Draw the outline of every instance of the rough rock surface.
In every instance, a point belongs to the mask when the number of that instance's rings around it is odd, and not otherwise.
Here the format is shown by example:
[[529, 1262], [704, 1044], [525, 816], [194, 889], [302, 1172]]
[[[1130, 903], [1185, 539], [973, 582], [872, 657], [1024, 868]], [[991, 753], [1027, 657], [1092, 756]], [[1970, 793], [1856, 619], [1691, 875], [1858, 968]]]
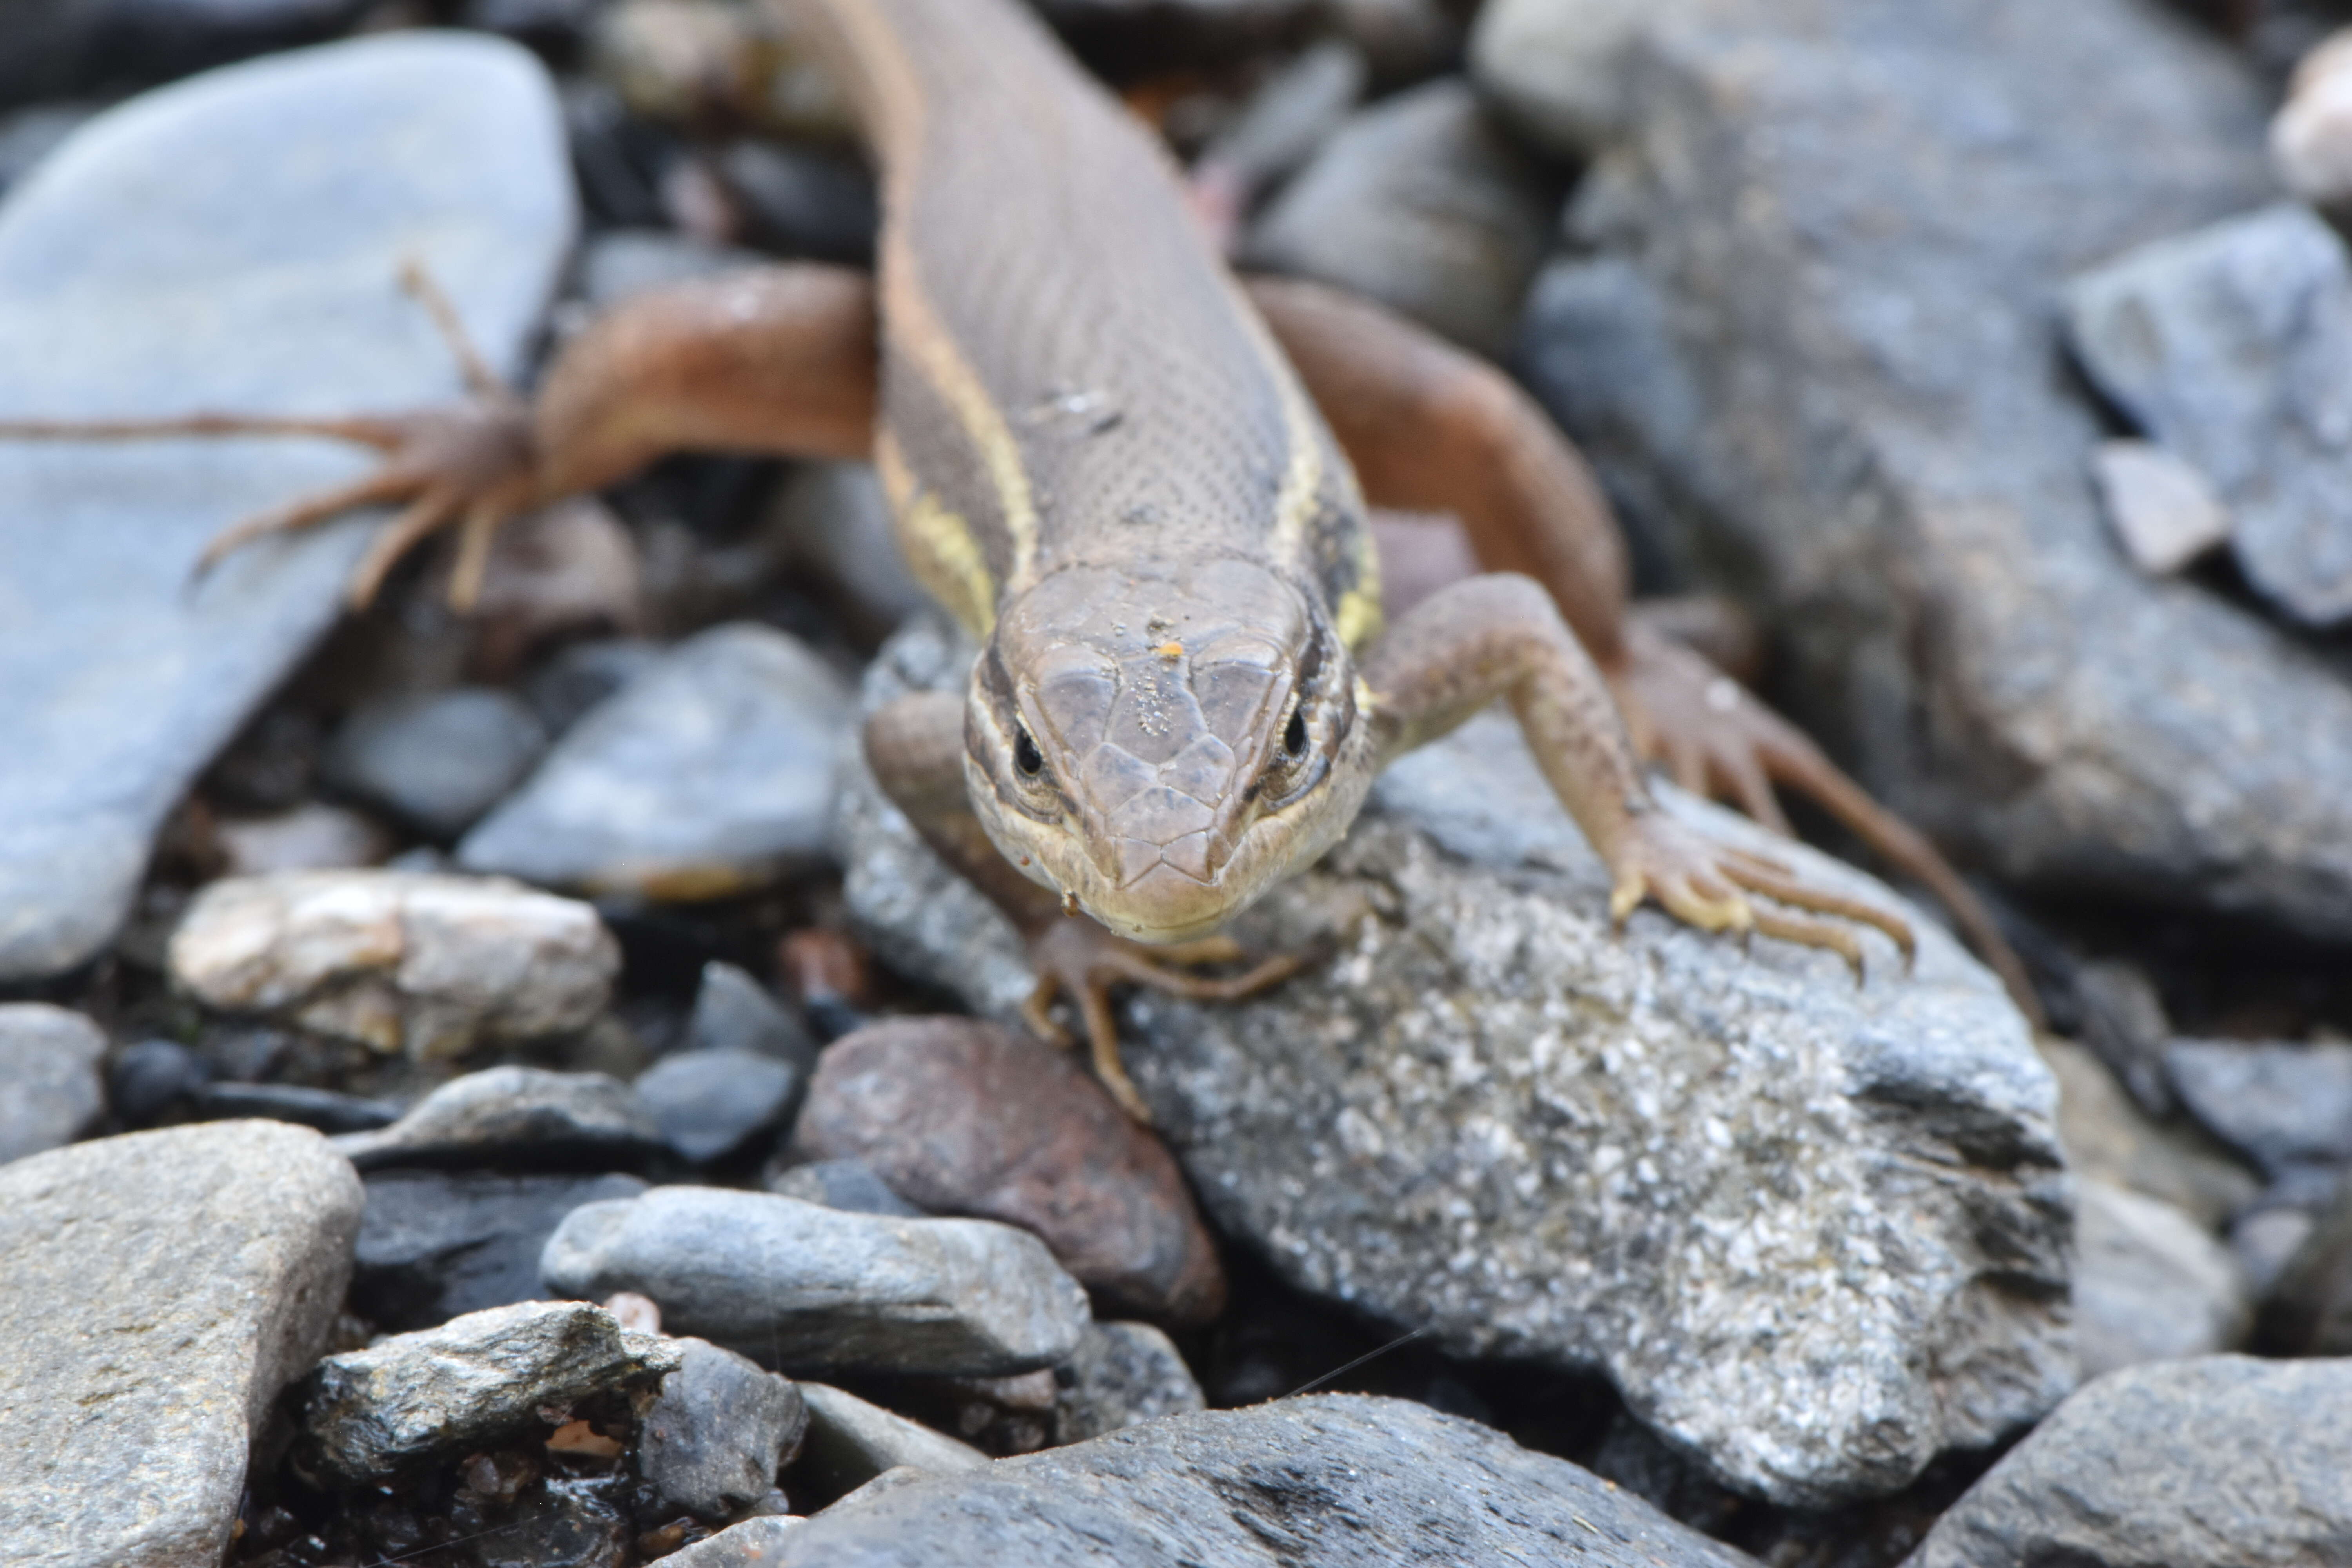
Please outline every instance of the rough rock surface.
[[459, 1453], [542, 1422], [541, 1411], [675, 1373], [682, 1362], [679, 1342], [661, 1336], [628, 1333], [605, 1309], [583, 1302], [532, 1301], [484, 1310], [425, 1331], [383, 1338], [366, 1349], [328, 1357], [314, 1369], [295, 1395], [299, 1410], [297, 1465], [327, 1483], [351, 1486], [381, 1480], [436, 1455]]
[[0, 1405], [11, 1438], [0, 1468], [0, 1536], [14, 1568], [190, 1568], [220, 1561], [236, 1518], [251, 1445], [278, 1391], [319, 1356], [341, 1303], [362, 1198], [356, 1175], [316, 1132], [269, 1122], [229, 1122], [99, 1140], [18, 1161], [0, 1170]]
[[775, 1563], [837, 1568], [949, 1561], [1000, 1562], [1054, 1568], [1116, 1563], [1126, 1568], [1175, 1568], [1194, 1563], [1302, 1568], [1360, 1568], [1433, 1563], [1593, 1564], [1593, 1568], [1741, 1568], [1754, 1560], [1693, 1531], [1567, 1461], [1523, 1449], [1503, 1435], [1404, 1401], [1328, 1395], [1180, 1416], [1069, 1447], [996, 1462], [982, 1471], [887, 1482], [786, 1532]]
[[531, 1167], [635, 1164], [662, 1145], [659, 1130], [620, 1081], [600, 1073], [566, 1073], [523, 1067], [502, 1067], [466, 1075], [438, 1088], [386, 1129], [341, 1137], [336, 1145], [362, 1170], [394, 1165], [431, 1165]]
[[631, 1175], [509, 1174], [480, 1171], [390, 1170], [373, 1173], [366, 1180], [367, 1205], [355, 1245], [352, 1306], [359, 1314], [385, 1331], [425, 1329], [465, 1313], [541, 1297], [540, 1252], [565, 1214], [583, 1204], [635, 1196], [646, 1184]]
[[2352, 1448], [2352, 1360], [2274, 1363], [2223, 1355], [2128, 1369], [2087, 1384], [2006, 1457], [1942, 1517], [1905, 1568], [2020, 1568], [2063, 1563], [2071, 1568], [2318, 1568], [2352, 1560], [2352, 1472], [2343, 1458]]
[[2165, 1061], [2174, 1087], [2185, 1105], [2209, 1130], [2251, 1157], [2267, 1173], [2276, 1178], [2300, 1166], [2352, 1164], [2352, 1045], [2179, 1039], [2167, 1048]]
[[639, 1436], [639, 1471], [667, 1502], [706, 1520], [737, 1518], [773, 1489], [779, 1467], [790, 1462], [801, 1444], [809, 1419], [802, 1396], [793, 1384], [729, 1351], [695, 1338], [677, 1340], [681, 1363], [664, 1379], [657, 1397], [645, 1412]]
[[1066, 1446], [1164, 1416], [1198, 1412], [1206, 1407], [1206, 1397], [1178, 1349], [1161, 1330], [1145, 1323], [1110, 1322], [1091, 1324], [1073, 1358], [1056, 1372], [1055, 1442]]
[[688, 1050], [664, 1058], [635, 1080], [632, 1092], [671, 1147], [690, 1163], [706, 1164], [741, 1152], [787, 1123], [809, 1081], [804, 1068], [767, 1055], [735, 1048]]
[[602, 1012], [621, 963], [618, 946], [591, 907], [503, 880], [391, 870], [294, 871], [215, 882], [204, 890], [172, 939], [168, 956], [174, 982], [211, 1008], [281, 1018], [310, 1029], [422, 1060], [458, 1056], [480, 1042], [528, 1039], [584, 1027]]
[[1773, 0], [1679, 0], [1640, 52], [1639, 125], [1580, 194], [1576, 230], [1602, 249], [1538, 280], [1523, 341], [1523, 369], [1589, 451], [1654, 554], [1763, 602], [1790, 654], [1775, 689], [1888, 804], [2018, 882], [2247, 913], [2339, 938], [2352, 931], [2352, 796], [2313, 782], [2352, 775], [2352, 687], [2321, 657], [2265, 620], [2194, 584], [2144, 579], [2108, 539], [2087, 473], [2102, 416], [2058, 373], [2064, 280], [2135, 246], [2242, 212], [2272, 196], [2262, 152], [2263, 97], [2240, 58], [2158, 0], [1826, 0], [1792, 9]]
[[[187, 81], [101, 115], [13, 190], [0, 217], [0, 364], [40, 367], [0, 387], [0, 418], [170, 415], [203, 407], [299, 412], [404, 407], [458, 395], [459, 368], [394, 275], [404, 255], [427, 262], [494, 366], [515, 371], [572, 239], [574, 201], [560, 117], [543, 70], [520, 48], [488, 38], [409, 33], [283, 56]], [[212, 535], [236, 520], [357, 475], [373, 458], [323, 442], [0, 445], [0, 731], [11, 738], [0, 769], [0, 981], [71, 969], [111, 940], [147, 864], [152, 836], [188, 784], [341, 611], [339, 588], [373, 530], [354, 521], [242, 552], [190, 591], [190, 567]]]
[[798, 1384], [806, 1405], [809, 1421], [801, 1465], [819, 1488], [837, 1495], [902, 1466], [936, 1474], [986, 1468], [989, 1458], [975, 1448], [828, 1384], [803, 1382]]
[[1175, 1163], [1155, 1136], [1134, 1123], [1075, 1058], [1021, 1033], [966, 1018], [883, 1021], [837, 1041], [824, 1054], [793, 1135], [796, 1152], [811, 1160], [861, 1159], [894, 1191], [926, 1211], [999, 1220], [1039, 1235], [1071, 1274], [1112, 1306], [1129, 1313], [1181, 1322], [1206, 1321], [1223, 1307], [1226, 1282], [1218, 1253]]
[[656, 1187], [638, 1199], [589, 1205], [569, 1215], [543, 1250], [541, 1276], [553, 1290], [600, 1300], [618, 1290], [639, 1291], [661, 1306], [666, 1329], [710, 1339], [789, 1373], [852, 1370], [915, 1374], [997, 1376], [1057, 1364], [1073, 1352], [1089, 1319], [1085, 1294], [1034, 1237], [1003, 1225], [961, 1219], [908, 1220], [851, 1214], [772, 1194], [706, 1187]]
[[[1281, 950], [1335, 935], [1340, 954], [1249, 1005], [1213, 1008], [1137, 996], [1123, 1010], [1128, 1066], [1220, 1228], [1257, 1247], [1296, 1284], [1402, 1325], [1430, 1327], [1452, 1352], [1606, 1369], [1641, 1417], [1727, 1482], [1778, 1500], [1811, 1503], [1902, 1487], [1941, 1449], [1984, 1445], [2050, 1407], [2074, 1383], [2064, 1331], [2069, 1217], [2053, 1126], [2056, 1091], [2020, 1019], [1990, 978], [1923, 916], [1914, 976], [1874, 937], [1865, 988], [1833, 957], [1759, 940], [1748, 952], [1645, 910], [1612, 934], [1605, 872], [1560, 810], [1508, 721], [1492, 714], [1391, 768], [1341, 849], [1270, 896], [1247, 932]], [[992, 910], [929, 856], [903, 820], [862, 783], [845, 798], [848, 900], [884, 957], [1002, 1015], [1029, 988], [1018, 945]], [[1894, 895], [1859, 873], [1686, 802], [1695, 819], [1884, 906]], [[884, 700], [913, 675], [939, 682], [955, 664], [946, 642], [929, 630], [903, 636], [876, 668], [868, 696]]]
[[2143, 1114], [2105, 1065], [2084, 1047], [2051, 1036], [2037, 1042], [2060, 1085], [2059, 1137], [2069, 1167], [2076, 1173], [2154, 1198], [2181, 1209], [2209, 1230], [2219, 1228], [2254, 1200], [2261, 1185], [2247, 1171], [2191, 1129], [2157, 1122]]
[[86, 1131], [106, 1107], [98, 1068], [108, 1046], [104, 1033], [88, 1017], [65, 1008], [30, 1002], [0, 1004], [0, 1164], [65, 1144]]
[[2335, 371], [2352, 354], [2352, 265], [2342, 240], [2320, 217], [2298, 204], [2283, 204], [2137, 249], [2076, 279], [2069, 290], [2069, 326], [2075, 355], [2106, 395], [2148, 434], [2190, 461], [2218, 489], [2235, 518], [2232, 548], [2250, 582], [2300, 620], [2326, 627], [2352, 616], [2352, 511], [2342, 499], [2352, 472], [2352, 395]]
[[2085, 1380], [2126, 1365], [2237, 1350], [2244, 1342], [2252, 1316], [2245, 1285], [2231, 1254], [2186, 1214], [2170, 1205], [2095, 1180], [2081, 1180], [2075, 1186], [2078, 1248], [2074, 1284], [2075, 1345], [2082, 1374]]
[[745, 623], [715, 627], [684, 642], [570, 730], [525, 784], [465, 837], [457, 858], [467, 869], [509, 873], [538, 883], [668, 899], [708, 898], [743, 891], [822, 856], [838, 756], [850, 741], [851, 701], [842, 677], [790, 636], [765, 626]]
[[547, 747], [547, 736], [539, 720], [519, 697], [496, 688], [467, 687], [442, 691], [389, 697], [367, 703], [347, 719], [321, 761], [329, 782], [388, 810], [444, 843], [457, 837], [489, 809], [530, 769]]
[[663, 1560], [674, 1568], [772, 1568], [788, 1532], [804, 1521], [794, 1515], [753, 1518], [690, 1545]]

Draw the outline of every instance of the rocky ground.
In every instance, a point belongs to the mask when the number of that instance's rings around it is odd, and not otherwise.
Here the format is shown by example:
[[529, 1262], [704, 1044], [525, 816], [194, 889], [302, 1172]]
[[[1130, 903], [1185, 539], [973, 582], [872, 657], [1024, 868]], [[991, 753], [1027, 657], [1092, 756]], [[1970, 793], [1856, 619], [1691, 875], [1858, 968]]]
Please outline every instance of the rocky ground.
[[[1019, 944], [877, 794], [853, 739], [872, 704], [961, 680], [970, 654], [904, 574], [866, 467], [684, 459], [505, 531], [477, 616], [442, 609], [450, 563], [428, 551], [368, 613], [340, 618], [338, 591], [374, 526], [356, 518], [188, 570], [221, 525], [359, 470], [340, 447], [285, 440], [0, 447], [0, 1557], [45, 1568], [751, 1568], [751, 1564], [1515, 1563], [2137, 1568], [2352, 1563], [2352, 51], [2320, 0], [1038, 0], [1050, 21], [1234, 208], [1242, 259], [1369, 292], [1512, 370], [1591, 454], [1629, 530], [1644, 593], [1728, 595], [1767, 632], [1766, 693], [1961, 859], [2027, 959], [2052, 1027], [2039, 1033], [1922, 904], [1915, 965], [1872, 936], [1862, 985], [1834, 956], [1605, 916], [1606, 879], [1498, 715], [1394, 767], [1346, 844], [1251, 913], [1243, 935], [1323, 960], [1246, 1005], [1128, 997], [1120, 1019], [1154, 1131], [1019, 1024]], [[452, 397], [460, 374], [396, 272], [423, 260], [498, 372], [522, 384], [597, 308], [649, 286], [784, 258], [869, 261], [876, 202], [838, 97], [788, 23], [737, 0], [33, 0], [0, 29], [0, 420], [243, 407], [339, 413]], [[1895, 901], [1864, 870], [1784, 844], [1814, 877]], [[1670, 807], [1746, 843], [1762, 830], [1675, 795]]]

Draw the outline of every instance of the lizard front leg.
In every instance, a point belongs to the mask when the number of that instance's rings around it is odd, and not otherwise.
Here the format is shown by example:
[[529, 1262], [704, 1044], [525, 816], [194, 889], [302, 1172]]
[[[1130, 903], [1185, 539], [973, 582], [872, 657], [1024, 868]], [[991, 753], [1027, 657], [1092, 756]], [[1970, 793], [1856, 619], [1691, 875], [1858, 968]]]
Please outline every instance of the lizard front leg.
[[1003, 912], [1025, 942], [1037, 984], [1021, 1008], [1024, 1020], [1042, 1039], [1066, 1047], [1075, 1043], [1050, 1014], [1053, 1001], [1066, 994], [1078, 1010], [1097, 1078], [1129, 1115], [1148, 1126], [1150, 1113], [1122, 1066], [1110, 994], [1119, 984], [1138, 984], [1199, 1001], [1243, 1000], [1297, 973], [1306, 961], [1297, 956], [1271, 956], [1236, 975], [1213, 977], [1189, 973], [1175, 966], [1237, 962], [1244, 956], [1238, 945], [1224, 936], [1153, 948], [1115, 934], [1089, 917], [1066, 910], [1061, 901], [1005, 860], [970, 807], [963, 767], [964, 701], [945, 692], [905, 696], [877, 710], [866, 723], [863, 748], [878, 784], [939, 856]]
[[[1362, 675], [1372, 694], [1383, 761], [1437, 739], [1498, 697], [1508, 700], [1542, 772], [1612, 873], [1612, 918], [1621, 921], [1647, 897], [1684, 921], [1707, 931], [1748, 931], [1837, 952], [1862, 975], [1863, 952], [1852, 931], [1810, 916], [1823, 913], [1877, 928], [1910, 957], [1915, 941], [1906, 922], [1873, 906], [1806, 886], [1776, 862], [1710, 840], [1668, 816], [1651, 795], [1604, 679], [1539, 584], [1524, 575], [1494, 573], [1443, 589], [1398, 622], [1363, 656]], [[1752, 893], [1808, 913], [1791, 915], [1754, 902]]]
[[268, 535], [308, 528], [361, 506], [393, 502], [404, 509], [380, 532], [346, 588], [352, 607], [367, 605], [402, 556], [441, 528], [463, 530], [449, 596], [460, 611], [472, 607], [497, 527], [523, 511], [610, 483], [675, 450], [726, 450], [820, 457], [864, 457], [871, 447], [877, 347], [871, 281], [855, 271], [805, 265], [756, 269], [640, 294], [603, 315], [557, 358], [532, 402], [500, 383], [473, 350], [446, 300], [413, 268], [405, 279], [449, 339], [470, 387], [467, 401], [447, 406], [343, 419], [208, 413], [172, 418], [0, 424], [0, 438], [62, 440], [258, 435], [320, 437], [371, 446], [384, 458], [373, 474], [226, 528], [196, 562], [199, 572], [230, 551]]

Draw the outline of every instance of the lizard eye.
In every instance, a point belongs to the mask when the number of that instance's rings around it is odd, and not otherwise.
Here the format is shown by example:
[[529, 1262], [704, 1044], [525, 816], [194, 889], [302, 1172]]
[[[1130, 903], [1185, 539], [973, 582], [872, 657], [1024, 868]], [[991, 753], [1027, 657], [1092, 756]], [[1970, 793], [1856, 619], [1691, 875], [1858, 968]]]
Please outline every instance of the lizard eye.
[[1282, 739], [1282, 748], [1286, 756], [1295, 761], [1306, 752], [1308, 742], [1308, 733], [1303, 711], [1294, 710], [1286, 727]]
[[1034, 780], [1042, 774], [1044, 768], [1044, 759], [1034, 741], [1024, 727], [1016, 726], [1013, 751], [1013, 760], [1016, 767], [1024, 778]]

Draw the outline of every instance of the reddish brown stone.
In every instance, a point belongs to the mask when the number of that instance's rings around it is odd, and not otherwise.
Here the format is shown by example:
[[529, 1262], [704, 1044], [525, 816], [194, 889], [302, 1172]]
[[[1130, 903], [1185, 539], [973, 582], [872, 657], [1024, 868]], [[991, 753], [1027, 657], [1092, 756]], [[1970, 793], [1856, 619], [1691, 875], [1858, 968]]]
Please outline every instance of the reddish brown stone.
[[1223, 1307], [1226, 1285], [1219, 1255], [1173, 1160], [1151, 1132], [1132, 1123], [1072, 1057], [1003, 1028], [963, 1017], [887, 1020], [845, 1036], [824, 1053], [795, 1131], [794, 1147], [803, 1159], [858, 1158], [908, 1200], [931, 1212], [989, 1218], [1024, 1227], [1040, 1237], [1071, 1274], [1117, 1313], [1179, 1323], [1207, 1321]]

